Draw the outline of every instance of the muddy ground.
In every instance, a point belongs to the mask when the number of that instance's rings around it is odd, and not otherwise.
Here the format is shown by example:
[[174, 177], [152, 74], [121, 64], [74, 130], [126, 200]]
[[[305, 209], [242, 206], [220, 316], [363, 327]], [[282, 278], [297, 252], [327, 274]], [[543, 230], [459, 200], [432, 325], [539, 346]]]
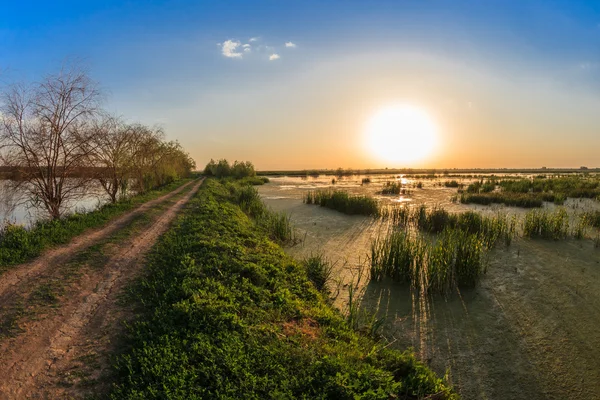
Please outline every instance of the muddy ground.
[[[600, 252], [590, 239], [555, 241], [519, 239], [508, 248], [501, 246], [488, 254], [488, 269], [477, 288], [444, 296], [435, 296], [423, 300], [413, 295], [409, 287], [389, 281], [369, 283], [363, 273], [363, 299], [361, 307], [365, 314], [375, 313], [385, 321], [381, 333], [398, 349], [414, 348], [417, 356], [440, 374], [448, 373], [448, 379], [465, 399], [600, 399]], [[312, 181], [295, 178], [277, 178], [259, 189], [265, 202], [276, 210], [289, 213], [303, 242], [286, 250], [299, 259], [315, 253], [322, 253], [336, 264], [335, 269], [339, 292], [335, 304], [343, 309], [348, 297], [347, 284], [357, 277], [359, 269], [365, 271], [371, 240], [386, 229], [381, 223], [363, 216], [349, 216], [316, 206], [301, 204], [302, 193], [311, 188], [331, 186], [330, 178], [321, 178]], [[410, 195], [386, 200], [413, 203], [439, 204], [452, 211], [472, 209], [485, 213], [503, 212], [521, 216], [525, 210], [500, 206], [488, 207], [454, 204], [449, 200], [456, 190], [438, 187], [430, 180], [422, 190], [415, 189]], [[359, 180], [348, 179], [335, 185], [358, 193], [375, 192], [378, 186], [362, 187]], [[599, 208], [596, 201], [568, 200], [565, 207], [572, 214], [583, 210]]]

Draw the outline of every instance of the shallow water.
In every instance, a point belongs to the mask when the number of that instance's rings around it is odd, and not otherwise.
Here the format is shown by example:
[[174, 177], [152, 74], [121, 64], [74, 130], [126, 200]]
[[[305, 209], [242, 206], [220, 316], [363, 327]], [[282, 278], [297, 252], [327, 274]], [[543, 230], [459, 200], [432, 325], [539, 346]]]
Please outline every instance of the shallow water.
[[[572, 240], [556, 241], [516, 239], [510, 248], [499, 247], [488, 254], [488, 270], [477, 287], [471, 290], [423, 299], [413, 295], [409, 287], [389, 281], [367, 282], [366, 269], [371, 240], [388, 228], [381, 222], [365, 216], [349, 216], [322, 207], [302, 204], [302, 196], [308, 189], [336, 187], [355, 193], [376, 194], [386, 180], [401, 179], [396, 176], [376, 177], [371, 184], [360, 185], [362, 176], [342, 179], [332, 186], [331, 177], [309, 178], [272, 178], [270, 183], [260, 187], [259, 191], [266, 204], [278, 211], [288, 212], [303, 242], [285, 250], [299, 259], [320, 252], [335, 263], [337, 306], [343, 309], [348, 299], [348, 284], [364, 271], [361, 283], [363, 297], [360, 309], [366, 314], [375, 313], [385, 321], [382, 333], [398, 349], [413, 347], [418, 357], [440, 374], [449, 373], [449, 378], [464, 399], [600, 399], [600, 335], [596, 330], [600, 323], [600, 249], [594, 248], [591, 240]], [[444, 180], [422, 180], [424, 189], [412, 189], [408, 196], [379, 196], [382, 202], [402, 201], [411, 204], [440, 205], [452, 212], [474, 210], [484, 214], [505, 213], [522, 217], [528, 210], [513, 207], [454, 204], [450, 200], [457, 190], [438, 186]], [[600, 209], [598, 201], [569, 199], [564, 206], [572, 217], [583, 210]], [[544, 204], [549, 210], [556, 207], [552, 204]]]
[[[17, 224], [26, 226], [30, 226], [38, 220], [47, 218], [48, 216], [45, 210], [39, 207], [33, 207], [27, 200], [26, 196], [22, 191], [14, 192], [8, 189], [8, 181], [0, 180], [0, 227], [7, 223]], [[65, 209], [69, 212], [87, 212], [95, 209], [108, 201], [107, 197], [102, 191], [100, 185], [92, 185], [84, 196], [66, 205]]]

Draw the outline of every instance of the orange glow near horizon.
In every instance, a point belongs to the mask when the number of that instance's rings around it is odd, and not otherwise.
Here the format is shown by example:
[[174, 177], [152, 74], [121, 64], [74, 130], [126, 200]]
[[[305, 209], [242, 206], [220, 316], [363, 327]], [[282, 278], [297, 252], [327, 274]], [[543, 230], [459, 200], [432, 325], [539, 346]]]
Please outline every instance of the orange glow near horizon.
[[438, 126], [426, 111], [418, 107], [407, 104], [399, 104], [382, 108], [370, 117], [365, 127], [365, 139], [368, 147], [373, 155], [382, 161], [394, 163], [413, 163], [421, 161], [431, 154], [438, 141]]

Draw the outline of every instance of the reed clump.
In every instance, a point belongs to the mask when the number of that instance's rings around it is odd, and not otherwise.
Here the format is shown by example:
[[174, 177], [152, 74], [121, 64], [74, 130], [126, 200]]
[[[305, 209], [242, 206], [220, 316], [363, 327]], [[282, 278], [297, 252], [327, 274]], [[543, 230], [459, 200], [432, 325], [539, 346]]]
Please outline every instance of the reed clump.
[[390, 221], [391, 225], [401, 228], [413, 227], [426, 233], [437, 234], [447, 230], [459, 230], [471, 234], [476, 234], [480, 236], [486, 248], [491, 248], [500, 241], [504, 241], [507, 246], [511, 244], [512, 240], [516, 234], [516, 218], [498, 213], [492, 217], [483, 216], [475, 212], [469, 211], [461, 213], [450, 213], [443, 208], [436, 206], [429, 208], [424, 205], [412, 208], [404, 207], [389, 208], [382, 210], [381, 217]]
[[523, 222], [523, 236], [530, 238], [541, 238], [559, 240], [567, 237], [569, 233], [569, 221], [567, 211], [561, 208], [553, 212], [551, 212], [544, 210], [532, 210], [525, 215]]
[[308, 192], [304, 195], [303, 202], [307, 204], [313, 204], [332, 209], [350, 215], [356, 215], [379, 216], [380, 212], [380, 208], [377, 200], [367, 195], [354, 195], [350, 194], [346, 191], [340, 190], [317, 190]]
[[404, 231], [393, 230], [383, 238], [379, 238], [373, 241], [371, 247], [371, 279], [379, 280], [385, 277], [400, 282], [406, 282], [423, 294], [430, 292], [444, 293], [457, 286], [462, 287], [471, 287], [475, 285], [480, 277], [485, 271], [485, 263], [484, 256], [485, 246], [481, 236], [456, 229], [447, 229], [442, 232], [436, 240], [430, 241], [421, 236]]
[[399, 182], [386, 182], [383, 187], [381, 191], [381, 194], [388, 195], [400, 194], [402, 190], [402, 184]]

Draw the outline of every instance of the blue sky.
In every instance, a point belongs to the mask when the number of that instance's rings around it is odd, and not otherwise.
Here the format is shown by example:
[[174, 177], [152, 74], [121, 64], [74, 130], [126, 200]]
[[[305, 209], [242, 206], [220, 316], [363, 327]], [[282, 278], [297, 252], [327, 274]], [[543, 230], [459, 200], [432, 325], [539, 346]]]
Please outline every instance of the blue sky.
[[[600, 1], [394, 1], [139, 1], [4, 2], [0, 19], [0, 80], [4, 83], [34, 79], [56, 70], [67, 56], [85, 59], [93, 78], [100, 82], [106, 93], [105, 107], [134, 121], [163, 125], [170, 138], [178, 139], [202, 165], [210, 156], [254, 160], [259, 168], [378, 167], [382, 163], [362, 149], [363, 122], [378, 108], [398, 101], [417, 105], [433, 115], [440, 126], [440, 143], [436, 152], [419, 166], [454, 167], [506, 167], [600, 165], [600, 157], [591, 149], [600, 147]], [[229, 42], [230, 53], [222, 46]]]

